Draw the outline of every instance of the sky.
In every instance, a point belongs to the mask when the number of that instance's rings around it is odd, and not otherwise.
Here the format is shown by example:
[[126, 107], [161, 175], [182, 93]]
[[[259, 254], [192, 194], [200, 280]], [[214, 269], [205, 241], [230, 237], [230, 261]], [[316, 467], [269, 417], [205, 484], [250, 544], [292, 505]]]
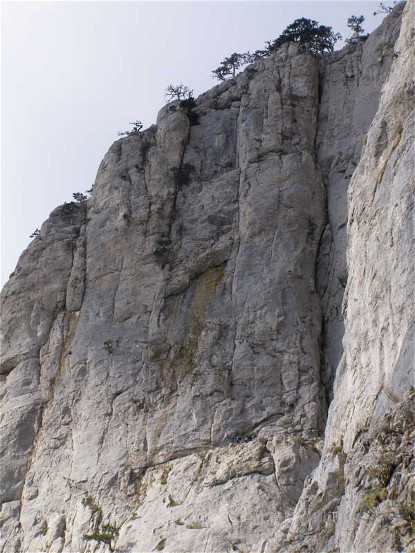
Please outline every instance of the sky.
[[380, 24], [383, 16], [372, 16], [380, 3], [376, 1], [335, 0], [269, 1], [125, 1], [19, 2], [9, 0], [1, 4], [1, 122], [1, 286], [6, 282], [20, 255], [30, 242], [30, 234], [38, 228], [56, 206], [72, 200], [72, 193], [89, 189], [94, 181], [99, 164], [111, 144], [118, 139], [117, 132], [130, 129], [129, 122], [141, 120], [146, 128], [156, 122], [157, 112], [164, 106], [164, 90], [170, 84], [184, 83], [194, 90], [195, 96], [216, 85], [210, 74], [228, 54], [263, 48], [265, 41], [276, 38], [297, 17], [313, 18], [348, 37], [347, 18], [353, 15], [365, 15], [365, 31], [370, 32]]

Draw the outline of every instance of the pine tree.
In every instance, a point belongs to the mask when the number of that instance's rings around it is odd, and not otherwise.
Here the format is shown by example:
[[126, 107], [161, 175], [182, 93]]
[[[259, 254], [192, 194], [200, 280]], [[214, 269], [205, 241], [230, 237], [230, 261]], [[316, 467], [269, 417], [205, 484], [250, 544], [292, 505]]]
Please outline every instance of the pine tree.
[[212, 72], [214, 77], [221, 81], [225, 80], [229, 78], [235, 78], [237, 70], [253, 60], [249, 52], [240, 54], [238, 53], [234, 53], [230, 56], [224, 59], [221, 63], [219, 67]]
[[365, 19], [363, 15], [359, 16], [351, 16], [347, 21], [347, 25], [353, 33], [351, 37], [346, 39], [346, 43], [351, 44], [356, 44], [367, 39], [369, 35], [368, 34], [364, 35], [364, 29], [362, 25]]
[[86, 194], [78, 192], [72, 194], [75, 201], [82, 203], [86, 203], [88, 199], [88, 197]]
[[291, 42], [308, 45], [309, 51], [316, 55], [326, 52], [332, 52], [335, 44], [342, 36], [338, 33], [334, 33], [330, 26], [319, 25], [317, 21], [301, 18], [296, 20], [286, 28], [280, 36], [273, 41], [268, 43], [268, 52], [272, 53], [279, 49], [284, 43]]

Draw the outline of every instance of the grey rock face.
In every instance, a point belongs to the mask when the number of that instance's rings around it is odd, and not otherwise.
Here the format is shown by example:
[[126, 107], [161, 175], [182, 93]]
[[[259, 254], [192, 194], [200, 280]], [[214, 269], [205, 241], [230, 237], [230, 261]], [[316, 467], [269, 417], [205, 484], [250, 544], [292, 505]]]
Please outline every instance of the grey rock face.
[[[234, 80], [225, 82], [197, 98], [196, 116], [189, 117], [176, 101], [161, 109], [156, 126], [113, 143], [99, 169], [92, 197], [87, 204], [70, 204], [56, 209], [22, 257], [3, 293], [2, 429], [4, 456], [2, 483], [3, 552], [152, 551], [286, 551], [288, 539], [315, 548], [314, 540], [295, 534], [305, 495], [312, 485], [309, 474], [326, 475], [328, 445], [342, 433], [337, 414], [350, 411], [339, 372], [336, 385], [341, 397], [334, 400], [325, 446], [322, 437], [326, 415], [326, 394], [341, 350], [342, 318], [338, 310], [347, 276], [344, 259], [347, 184], [361, 154], [360, 138], [367, 130], [376, 111], [380, 88], [393, 59], [390, 54], [401, 19], [395, 12], [364, 45], [334, 55], [321, 67], [316, 59], [293, 44], [283, 46], [275, 56], [256, 62]], [[353, 179], [351, 198], [364, 193], [358, 174], [373, 171], [371, 143], [381, 107], [369, 132], [366, 150]], [[387, 82], [398, 89], [403, 77], [395, 59]], [[347, 286], [348, 299], [357, 295], [363, 277], [356, 275]], [[341, 84], [344, 67], [356, 70], [356, 82]], [[348, 341], [361, 352], [361, 326]], [[381, 181], [387, 189], [390, 163], [386, 156]], [[365, 267], [353, 268], [362, 247], [348, 261], [349, 273]], [[401, 350], [401, 372], [407, 371], [409, 354]], [[380, 44], [386, 53], [382, 64], [374, 61]], [[351, 543], [342, 537], [338, 541], [341, 552]], [[399, 111], [404, 133], [405, 106]], [[353, 432], [343, 438], [350, 449]], [[376, 392], [372, 390], [365, 401], [371, 403]], [[392, 196], [403, 193], [394, 184]], [[399, 375], [395, 386], [406, 387]], [[349, 464], [340, 455], [343, 471]], [[401, 50], [408, 48], [401, 35]], [[339, 98], [343, 111], [334, 108]]]
[[415, 492], [415, 462], [413, 445], [415, 440], [415, 394], [413, 297], [414, 293], [414, 233], [413, 229], [414, 135], [414, 3], [407, 3], [403, 16], [401, 34], [395, 46], [396, 56], [382, 91], [379, 108], [369, 130], [362, 158], [353, 176], [349, 191], [349, 207], [347, 260], [349, 275], [343, 306], [345, 318], [345, 351], [337, 371], [333, 401], [330, 407], [323, 458], [318, 468], [309, 479], [295, 513], [290, 530], [281, 548], [293, 552], [307, 532], [310, 551], [412, 551], [414, 546], [413, 511]]
[[324, 340], [322, 370], [322, 377], [327, 393], [327, 399], [331, 402], [335, 371], [340, 361], [343, 351], [342, 339], [344, 332], [342, 301], [347, 280], [347, 269], [346, 260], [348, 205], [347, 196], [350, 180], [358, 164], [367, 141], [367, 133], [377, 110], [381, 88], [393, 63], [394, 47], [400, 30], [402, 4], [387, 19], [365, 42], [354, 47], [350, 46], [323, 60], [321, 87], [321, 95], [316, 142], [317, 157], [327, 192], [327, 224], [321, 239], [318, 267], [318, 286], [322, 299], [324, 326]]

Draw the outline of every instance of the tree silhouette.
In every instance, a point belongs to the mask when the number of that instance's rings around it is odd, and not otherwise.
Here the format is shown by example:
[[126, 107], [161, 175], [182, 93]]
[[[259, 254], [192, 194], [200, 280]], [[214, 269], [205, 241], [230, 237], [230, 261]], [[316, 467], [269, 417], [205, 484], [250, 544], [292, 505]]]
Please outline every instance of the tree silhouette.
[[118, 132], [118, 136], [126, 136], [130, 134], [138, 134], [141, 130], [143, 127], [143, 125], [141, 121], [140, 120], [136, 120], [136, 121], [128, 124], [133, 125], [133, 127], [132, 129], [128, 131]]
[[271, 42], [272, 41], [268, 41], [266, 42], [267, 48], [265, 49], [259, 49], [252, 53], [253, 54], [249, 54], [250, 56], [250, 61], [253, 62], [259, 59], [262, 59], [266, 57], [270, 54], [268, 47]]
[[388, 14], [392, 12], [395, 6], [395, 5], [399, 3], [398, 1], [394, 1], [392, 6], [389, 6], [381, 2], [378, 9], [374, 13], [373, 11], [373, 15], [384, 14]]
[[223, 60], [218, 68], [212, 71], [213, 77], [218, 79], [222, 81], [231, 78], [235, 78], [237, 70], [248, 63], [252, 61], [251, 55], [248, 53], [234, 53], [228, 57]]
[[367, 39], [369, 35], [368, 34], [364, 35], [364, 29], [362, 25], [365, 19], [363, 15], [359, 16], [351, 16], [347, 21], [347, 26], [351, 29], [353, 33], [351, 37], [346, 39], [346, 43], [351, 44], [356, 44]]
[[247, 52], [242, 54], [234, 53], [222, 61], [219, 67], [212, 72], [214, 77], [222, 81], [228, 79], [235, 78], [238, 69], [249, 63], [265, 58], [279, 49], [284, 43], [293, 42], [306, 45], [309, 51], [315, 55], [333, 51], [335, 43], [342, 38], [340, 34], [333, 32], [332, 27], [321, 25], [316, 21], [304, 18], [297, 19], [286, 28], [278, 38], [272, 41], [267, 41], [264, 49], [259, 49], [252, 53]]
[[332, 27], [321, 25], [316, 21], [304, 18], [301, 18], [296, 20], [286, 28], [280, 36], [272, 42], [268, 42], [267, 52], [272, 53], [279, 49], [284, 43], [291, 42], [307, 45], [310, 52], [316, 55], [326, 52], [332, 52], [335, 44], [342, 36], [338, 33], [334, 33]]
[[188, 87], [182, 83], [178, 85], [169, 85], [165, 90], [165, 99], [170, 101], [175, 99], [180, 100], [187, 98], [188, 99], [193, 97], [193, 90]]
[[88, 197], [86, 194], [78, 192], [72, 194], [75, 201], [79, 202], [83, 204], [87, 202], [88, 198]]

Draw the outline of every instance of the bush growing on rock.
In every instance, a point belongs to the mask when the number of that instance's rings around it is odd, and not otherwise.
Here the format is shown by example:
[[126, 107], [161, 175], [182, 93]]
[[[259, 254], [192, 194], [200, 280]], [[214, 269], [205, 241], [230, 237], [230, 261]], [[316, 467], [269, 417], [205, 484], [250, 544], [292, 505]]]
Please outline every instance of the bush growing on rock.
[[180, 186], [189, 184], [191, 178], [191, 174], [195, 169], [194, 165], [187, 163], [185, 163], [180, 166], [182, 167], [173, 168], [172, 171], [176, 180], [176, 183]]
[[136, 120], [136, 121], [128, 124], [133, 125], [133, 127], [131, 130], [119, 132], [118, 133], [119, 136], [126, 136], [132, 134], [137, 134], [142, 130], [143, 126], [142, 122], [140, 120]]
[[174, 99], [180, 100], [193, 98], [193, 90], [188, 87], [182, 83], [178, 85], [174, 85], [170, 84], [165, 91], [165, 99], [169, 101], [176, 100]]
[[109, 546], [110, 551], [114, 551], [112, 542], [116, 540], [118, 536], [119, 532], [119, 528], [115, 526], [111, 525], [102, 525], [100, 530], [94, 532], [90, 534], [84, 534], [82, 539], [89, 541], [93, 540], [98, 542], [103, 543]]
[[88, 199], [88, 198], [87, 194], [78, 192], [72, 194], [75, 201], [82, 203], [85, 203]]
[[186, 113], [188, 117], [191, 126], [199, 124], [199, 116], [195, 109], [197, 106], [197, 104], [193, 96], [190, 96], [184, 100], [180, 101], [179, 108], [184, 110]]

